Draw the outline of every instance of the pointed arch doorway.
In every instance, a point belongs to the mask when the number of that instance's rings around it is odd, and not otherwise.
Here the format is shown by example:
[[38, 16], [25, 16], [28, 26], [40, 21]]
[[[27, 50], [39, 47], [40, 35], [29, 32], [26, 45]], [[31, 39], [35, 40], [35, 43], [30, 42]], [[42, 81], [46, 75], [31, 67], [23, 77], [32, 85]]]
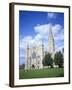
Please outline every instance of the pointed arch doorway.
[[35, 69], [35, 65], [33, 63], [32, 65], [32, 69]]

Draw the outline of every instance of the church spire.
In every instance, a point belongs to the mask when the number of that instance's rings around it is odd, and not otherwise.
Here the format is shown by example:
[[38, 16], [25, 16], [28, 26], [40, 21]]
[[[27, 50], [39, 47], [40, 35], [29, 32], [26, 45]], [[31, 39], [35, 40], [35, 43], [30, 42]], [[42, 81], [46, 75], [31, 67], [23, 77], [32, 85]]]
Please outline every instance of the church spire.
[[52, 25], [51, 23], [49, 27], [48, 38], [48, 52], [52, 54], [52, 57], [54, 57], [55, 48], [54, 37], [53, 39], [52, 29]]

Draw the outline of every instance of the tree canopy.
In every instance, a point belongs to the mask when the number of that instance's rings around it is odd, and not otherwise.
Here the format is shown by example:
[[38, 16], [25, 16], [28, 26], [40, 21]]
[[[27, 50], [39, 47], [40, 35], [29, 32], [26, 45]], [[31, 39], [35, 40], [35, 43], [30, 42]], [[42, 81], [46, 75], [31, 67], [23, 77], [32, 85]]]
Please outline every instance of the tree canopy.
[[63, 67], [64, 60], [63, 55], [60, 50], [58, 53], [57, 51], [54, 57], [55, 66], [56, 65], [60, 66], [58, 67]]
[[43, 65], [44, 66], [49, 66], [53, 67], [53, 60], [50, 53], [49, 53], [45, 54], [45, 55], [43, 59], [43, 63], [42, 61]]

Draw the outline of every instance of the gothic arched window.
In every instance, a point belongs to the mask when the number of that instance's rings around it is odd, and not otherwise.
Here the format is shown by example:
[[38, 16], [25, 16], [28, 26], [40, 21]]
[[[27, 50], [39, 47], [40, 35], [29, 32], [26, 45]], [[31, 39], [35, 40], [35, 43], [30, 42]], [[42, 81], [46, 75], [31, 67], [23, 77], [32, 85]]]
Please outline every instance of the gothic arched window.
[[33, 59], [36, 58], [36, 53], [34, 52], [33, 51], [32, 56]]

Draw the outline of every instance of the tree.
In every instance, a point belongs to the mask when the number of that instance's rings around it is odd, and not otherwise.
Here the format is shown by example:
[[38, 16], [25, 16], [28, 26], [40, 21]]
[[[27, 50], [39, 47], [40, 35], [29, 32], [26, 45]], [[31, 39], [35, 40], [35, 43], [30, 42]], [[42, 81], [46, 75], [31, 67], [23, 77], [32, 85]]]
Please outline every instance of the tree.
[[43, 63], [42, 61], [43, 65], [44, 66], [49, 66], [53, 67], [53, 60], [50, 53], [47, 54], [46, 53], [43, 59]]
[[25, 64], [23, 64], [19, 65], [20, 70], [21, 69], [24, 69], [25, 68]]
[[63, 53], [62, 55], [61, 51], [58, 52], [57, 51], [54, 57], [55, 66], [56, 65], [60, 66], [59, 67], [59, 68], [62, 67], [63, 67], [64, 60], [63, 57]]

